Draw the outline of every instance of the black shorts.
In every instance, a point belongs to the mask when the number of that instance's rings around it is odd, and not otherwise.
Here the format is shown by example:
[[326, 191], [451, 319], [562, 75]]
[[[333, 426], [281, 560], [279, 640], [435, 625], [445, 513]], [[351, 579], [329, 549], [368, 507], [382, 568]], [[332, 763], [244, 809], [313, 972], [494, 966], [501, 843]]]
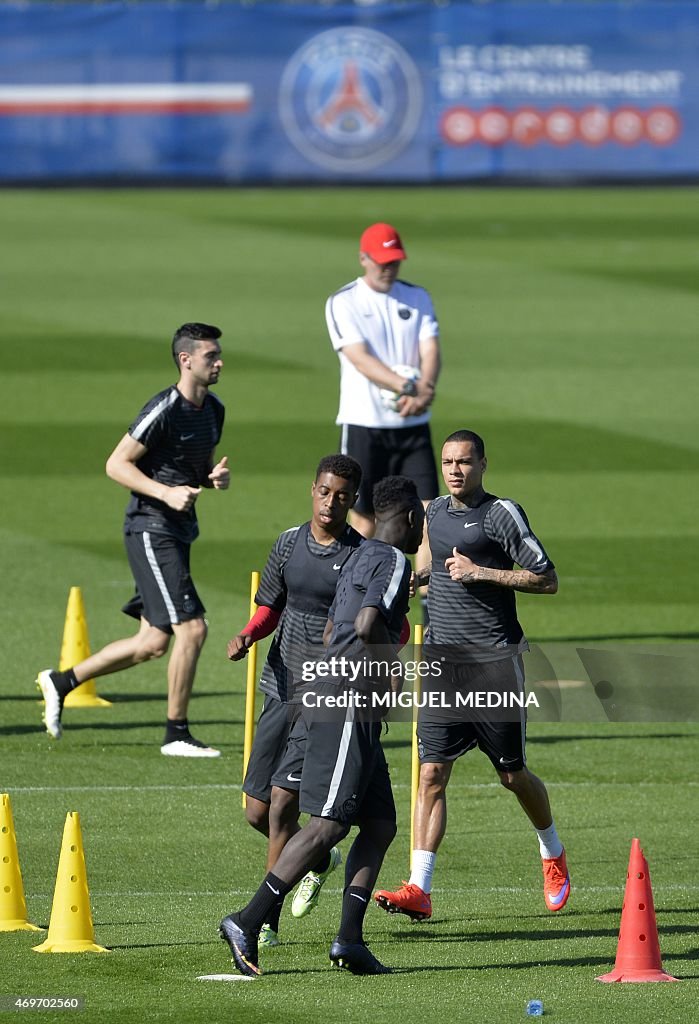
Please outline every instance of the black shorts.
[[307, 733], [306, 723], [301, 713], [301, 705], [292, 705], [297, 716], [293, 721], [289, 732], [285, 750], [283, 752], [271, 779], [271, 786], [299, 792], [302, 779], [302, 772], [305, 756]]
[[391, 475], [403, 475], [415, 481], [419, 496], [424, 501], [435, 499], [439, 492], [436, 466], [432, 445], [429, 425], [425, 423], [414, 427], [398, 428], [375, 428], [346, 424], [342, 426], [341, 443], [341, 452], [355, 458], [362, 466], [362, 479], [355, 510], [364, 515], [373, 515], [374, 510], [372, 497], [373, 487], [380, 480]]
[[[243, 785], [243, 792], [252, 797], [266, 803], [271, 803], [271, 786], [280, 784], [272, 780], [285, 753], [290, 732], [295, 719], [300, 711], [300, 705], [292, 705], [267, 695], [257, 724], [252, 748]], [[300, 770], [294, 773], [298, 778], [298, 783], [295, 787], [289, 782], [285, 788], [297, 788], [300, 783]]]
[[194, 585], [190, 572], [190, 545], [168, 535], [148, 532], [138, 533], [127, 532], [124, 536], [127, 555], [136, 586], [136, 595], [121, 609], [127, 614], [139, 620], [142, 616], [151, 625], [167, 633], [173, 633], [172, 626], [203, 617], [205, 610]]
[[[317, 817], [329, 818], [347, 824], [371, 818], [396, 822], [396, 813], [388, 768], [380, 740], [382, 721], [364, 719], [351, 707], [336, 709], [334, 714], [322, 713], [314, 708], [304, 708], [303, 715], [307, 732], [299, 805], [301, 811]], [[322, 701], [323, 695], [336, 695], [342, 691], [336, 684], [317, 682], [312, 690]]]
[[525, 766], [526, 708], [515, 705], [496, 713], [493, 709], [473, 707], [459, 707], [454, 700], [455, 693], [483, 692], [508, 694], [524, 692], [524, 675], [521, 656], [517, 655], [509, 658], [486, 663], [445, 666], [445, 679], [442, 692], [446, 694], [446, 708], [424, 706], [419, 708], [417, 726], [418, 752], [420, 763], [443, 763], [454, 761], [476, 745], [486, 754], [497, 771], [519, 771]]

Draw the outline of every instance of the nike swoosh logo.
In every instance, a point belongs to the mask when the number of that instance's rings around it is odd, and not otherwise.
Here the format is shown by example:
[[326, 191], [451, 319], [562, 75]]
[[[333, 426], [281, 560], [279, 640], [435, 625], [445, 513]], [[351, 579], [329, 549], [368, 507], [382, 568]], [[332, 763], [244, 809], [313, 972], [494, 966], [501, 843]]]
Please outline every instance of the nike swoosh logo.
[[180, 440], [182, 441], [186, 441], [193, 438], [195, 435], [194, 433], [190, 433], [192, 434], [180, 435]]
[[570, 886], [569, 880], [566, 880], [564, 885], [558, 894], [554, 896], [551, 892], [547, 895], [550, 902], [557, 906], [561, 903], [567, 894]]
[[350, 893], [351, 896], [358, 899], [362, 902], [366, 904], [368, 902], [367, 899], [363, 898], [357, 894], [353, 893]]
[[396, 239], [392, 239], [388, 241], [385, 241], [382, 243], [383, 247], [388, 248], [396, 245]]
[[265, 882], [270, 890], [276, 895], [280, 895], [280, 891], [275, 889], [269, 882]]
[[471, 527], [479, 525], [476, 523], [465, 523], [464, 525], [464, 529]]
[[287, 780], [291, 782], [302, 782], [301, 777], [296, 777], [291, 774], [287, 774]]
[[343, 567], [341, 566], [343, 565], [333, 564], [333, 570], [339, 570]]

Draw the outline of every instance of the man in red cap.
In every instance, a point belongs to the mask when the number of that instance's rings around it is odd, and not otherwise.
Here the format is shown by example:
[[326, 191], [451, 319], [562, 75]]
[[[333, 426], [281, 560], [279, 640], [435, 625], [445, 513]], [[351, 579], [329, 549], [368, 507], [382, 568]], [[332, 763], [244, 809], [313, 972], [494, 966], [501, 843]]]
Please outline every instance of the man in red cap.
[[[363, 470], [362, 484], [352, 515], [353, 526], [366, 536], [374, 534], [374, 512], [371, 497], [374, 484], [385, 476], [399, 474], [412, 478], [425, 505], [438, 495], [438, 481], [429, 427], [430, 411], [440, 367], [439, 329], [430, 295], [425, 289], [398, 279], [400, 264], [407, 256], [398, 231], [389, 224], [380, 222], [370, 225], [361, 235], [359, 261], [365, 273], [330, 296], [326, 304], [326, 319], [331, 341], [339, 356], [341, 368], [340, 403], [336, 421], [341, 427], [341, 451], [358, 460]], [[417, 556], [418, 569], [430, 559], [424, 544]]]

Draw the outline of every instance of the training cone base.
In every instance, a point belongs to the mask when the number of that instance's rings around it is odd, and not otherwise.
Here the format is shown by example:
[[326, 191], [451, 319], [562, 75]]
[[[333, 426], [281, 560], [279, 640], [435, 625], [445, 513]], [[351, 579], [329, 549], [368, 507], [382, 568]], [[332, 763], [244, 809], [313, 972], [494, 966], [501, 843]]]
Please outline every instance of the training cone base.
[[23, 886], [10, 798], [9, 793], [0, 794], [0, 932], [27, 931], [40, 931], [44, 930], [29, 922], [27, 918], [27, 909]]
[[[67, 606], [59, 664], [59, 671], [64, 671], [83, 661], [91, 655], [84, 602], [81, 587], [71, 587]], [[111, 707], [111, 702], [98, 696], [94, 679], [88, 679], [66, 696], [64, 707], [72, 708], [79, 707]]]
[[6, 920], [0, 921], [0, 932], [23, 931], [42, 931], [45, 930], [32, 924], [26, 920], [20, 919], [15, 919], [13, 920]]
[[78, 812], [68, 812], [65, 824], [47, 939], [32, 950], [41, 953], [106, 953], [110, 951], [96, 943], [91, 913], [82, 836]]
[[680, 980], [663, 971], [649, 869], [638, 839], [634, 837], [632, 841], [615, 965], [612, 971], [596, 978], [599, 982], [609, 983], [672, 982]]
[[112, 702], [102, 697], [97, 694], [94, 681], [91, 680], [82, 684], [76, 689], [70, 692], [67, 696], [64, 702], [64, 707], [74, 708], [78, 707], [112, 707]]
[[662, 970], [639, 971], [627, 970], [614, 970], [602, 976], [597, 976], [595, 980], [608, 983], [613, 982], [672, 982], [681, 980], [668, 974]]
[[34, 951], [42, 953], [81, 953], [85, 952], [106, 953], [111, 952], [107, 948], [100, 946], [93, 942], [88, 940], [69, 940], [53, 941], [47, 940], [36, 947], [32, 947]]

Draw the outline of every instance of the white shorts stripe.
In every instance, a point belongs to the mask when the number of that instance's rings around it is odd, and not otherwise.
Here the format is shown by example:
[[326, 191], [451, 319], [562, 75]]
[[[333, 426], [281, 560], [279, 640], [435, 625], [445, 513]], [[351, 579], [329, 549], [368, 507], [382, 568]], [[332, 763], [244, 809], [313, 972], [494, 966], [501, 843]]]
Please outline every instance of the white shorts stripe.
[[321, 816], [327, 816], [332, 813], [344, 770], [354, 725], [354, 708], [351, 704], [347, 709], [337, 756], [326, 801], [321, 811]]
[[[524, 694], [524, 676], [520, 654], [513, 656], [513, 665], [518, 687], [519, 694]], [[526, 716], [524, 707], [519, 707], [520, 724], [521, 732], [521, 740], [522, 762], [526, 767], [526, 754], [525, 750], [526, 740]]]
[[143, 536], [145, 552], [156, 582], [164, 601], [168, 615], [171, 624], [179, 624], [179, 618], [174, 604], [168, 591], [160, 568], [155, 557], [148, 532], [143, 532]]
[[348, 454], [348, 425], [343, 423], [341, 430], [341, 441], [340, 450], [341, 454], [346, 455]]

